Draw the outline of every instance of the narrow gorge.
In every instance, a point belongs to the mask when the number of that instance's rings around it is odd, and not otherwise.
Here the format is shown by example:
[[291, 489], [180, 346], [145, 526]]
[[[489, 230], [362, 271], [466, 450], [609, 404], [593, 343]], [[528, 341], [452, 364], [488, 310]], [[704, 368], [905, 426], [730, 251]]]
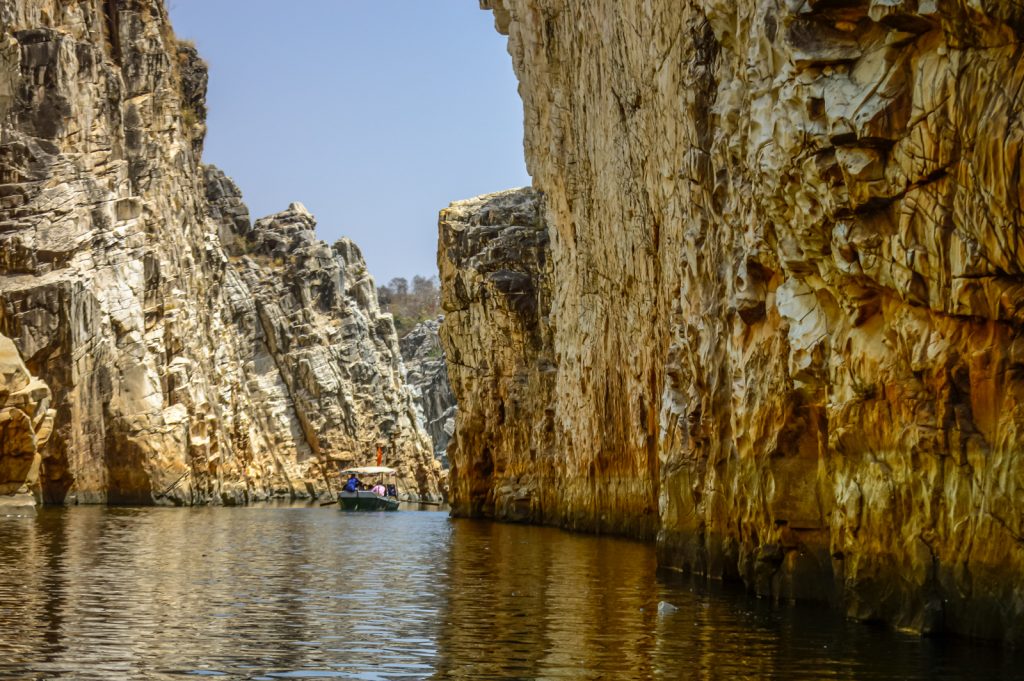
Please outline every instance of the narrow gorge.
[[402, 487], [419, 498], [438, 499], [440, 469], [408, 388], [393, 322], [378, 306], [375, 287], [358, 248], [346, 239], [329, 246], [316, 238], [314, 218], [300, 203], [252, 223], [238, 189], [220, 170], [202, 165], [207, 68], [192, 45], [176, 39], [162, 1], [0, 0], [0, 495], [36, 496], [47, 504], [234, 504], [264, 499], [319, 496], [330, 489], [337, 464], [370, 464], [378, 444], [403, 474]]
[[[1024, 6], [997, 0], [478, 0], [506, 41], [522, 101], [524, 154], [533, 185], [455, 201], [437, 216], [442, 318], [402, 317], [400, 338], [358, 246], [347, 238], [324, 242], [312, 213], [297, 201], [255, 221], [228, 169], [205, 164], [208, 68], [194, 45], [175, 36], [164, 0], [0, 0], [0, 506], [232, 506], [270, 500], [333, 500], [339, 467], [370, 464], [379, 446], [408, 501], [451, 502], [452, 514], [648, 540], [651, 546], [535, 528], [452, 521], [438, 514], [401, 514], [384, 562], [339, 561], [351, 538], [380, 549], [378, 528], [309, 502], [300, 514], [257, 517], [259, 509], [200, 509], [196, 515], [291, 549], [286, 562], [271, 550], [246, 578], [291, 597], [320, 590], [311, 632], [287, 629], [261, 593], [225, 591], [241, 623], [253, 609], [271, 625], [288, 673], [295, 672], [294, 642], [333, 636], [337, 598], [350, 596], [353, 573], [374, 584], [374, 607], [399, 593], [415, 662], [438, 631], [464, 644], [486, 642], [495, 619], [516, 632], [529, 600], [531, 637], [566, 654], [533, 661], [536, 677], [548, 663], [571, 671], [579, 632], [559, 628], [559, 598], [574, 597], [594, 658], [611, 677], [625, 659], [604, 643], [609, 574], [633, 580], [628, 602], [640, 658], [691, 627], [664, 614], [690, 596], [656, 578], [657, 567], [737, 584], [770, 602], [821, 601], [854, 620], [884, 622], [897, 629], [1024, 642], [1024, 73]], [[38, 527], [125, 527], [115, 509], [6, 528], [12, 567], [28, 555], [27, 579], [58, 572], [63, 539], [50, 541]], [[219, 586], [241, 563], [210, 533], [211, 561], [180, 562], [175, 583], [191, 595], [203, 568], [217, 565]], [[173, 530], [180, 559], [191, 550], [186, 512], [148, 509], [138, 517]], [[47, 606], [67, 621], [116, 574], [109, 561], [79, 602]], [[641, 566], [600, 558], [625, 546], [647, 555]], [[108, 557], [80, 533], [82, 569]], [[451, 88], [430, 94], [447, 105], [470, 90], [452, 75]], [[555, 544], [580, 554], [564, 564], [548, 555]], [[36, 607], [11, 588], [27, 622]], [[448, 617], [477, 621], [475, 629], [460, 632]], [[703, 601], [684, 606], [697, 625]], [[164, 622], [142, 608], [139, 622]], [[439, 607], [421, 618], [424, 597]], [[403, 193], [387, 178], [389, 199]]]
[[657, 538], [660, 564], [743, 584], [765, 597], [827, 601], [855, 619], [887, 622], [902, 629], [1024, 641], [1024, 380], [1022, 376], [1022, 112], [1024, 12], [1019, 5], [983, 0], [925, 0], [616, 2], [612, 0], [481, 0], [507, 39], [523, 102], [526, 159], [535, 187], [455, 203], [441, 213], [439, 255], [446, 318], [441, 331], [459, 409], [450, 456], [455, 513]]

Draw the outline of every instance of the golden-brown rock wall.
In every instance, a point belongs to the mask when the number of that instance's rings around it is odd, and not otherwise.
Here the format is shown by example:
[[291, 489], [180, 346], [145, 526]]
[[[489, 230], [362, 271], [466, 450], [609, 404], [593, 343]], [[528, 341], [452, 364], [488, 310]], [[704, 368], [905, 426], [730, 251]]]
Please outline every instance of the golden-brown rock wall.
[[535, 410], [543, 411], [550, 398], [550, 340], [544, 318], [549, 314], [548, 283], [548, 235], [542, 215], [542, 196], [527, 187], [457, 202], [440, 212], [439, 265], [445, 319], [440, 328], [453, 392], [461, 398], [456, 415], [457, 438], [449, 445], [448, 453], [457, 487], [451, 491], [454, 514], [540, 522], [552, 519], [544, 512], [562, 510], [553, 497], [562, 488], [561, 459], [552, 450], [553, 436], [551, 419], [535, 419]]
[[[763, 595], [831, 600], [855, 618], [884, 620], [919, 632], [942, 629], [1019, 640], [1024, 638], [1024, 420], [1021, 167], [1024, 9], [1010, 3], [951, 0], [755, 1], [490, 0], [499, 30], [506, 33], [524, 104], [526, 156], [535, 187], [544, 192], [550, 244], [550, 319], [551, 393], [519, 408], [523, 418], [538, 425], [552, 413], [561, 494], [543, 498], [539, 518], [586, 517], [589, 528], [645, 527], [653, 510], [663, 564], [743, 581]], [[496, 422], [459, 422], [459, 453], [468, 441], [508, 438]], [[493, 495], [493, 488], [453, 457], [455, 491]], [[494, 470], [527, 465], [529, 453], [511, 443]], [[461, 404], [485, 399], [454, 384]], [[573, 492], [588, 474], [593, 482], [585, 498]], [[459, 335], [486, 340], [488, 330]]]

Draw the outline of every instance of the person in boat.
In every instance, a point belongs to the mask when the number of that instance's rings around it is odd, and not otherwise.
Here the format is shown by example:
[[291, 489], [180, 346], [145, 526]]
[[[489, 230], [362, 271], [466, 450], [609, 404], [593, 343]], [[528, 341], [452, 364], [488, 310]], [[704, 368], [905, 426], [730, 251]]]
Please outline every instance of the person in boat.
[[385, 487], [378, 481], [373, 487], [371, 491], [375, 494], [379, 496], [386, 496], [387, 491]]
[[348, 492], [356, 492], [360, 486], [360, 482], [355, 473], [352, 473], [344, 486], [343, 491]]
[[387, 492], [386, 496], [391, 497], [398, 498], [397, 488], [395, 484], [388, 484], [386, 488], [386, 492]]

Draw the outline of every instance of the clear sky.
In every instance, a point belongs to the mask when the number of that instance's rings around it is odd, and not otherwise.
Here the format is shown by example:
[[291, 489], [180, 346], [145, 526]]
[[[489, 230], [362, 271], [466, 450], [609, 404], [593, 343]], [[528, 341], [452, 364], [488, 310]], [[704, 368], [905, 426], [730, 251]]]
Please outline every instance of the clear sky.
[[378, 285], [400, 276], [436, 274], [436, 213], [451, 201], [529, 184], [522, 153], [522, 108], [504, 37], [494, 31], [492, 13], [481, 11], [476, 0], [186, 0], [166, 0], [177, 36], [194, 40], [209, 65], [208, 124], [204, 161], [216, 164], [240, 185], [254, 219], [286, 208], [291, 201], [300, 201], [318, 218], [318, 235], [328, 243], [347, 235], [361, 247]]

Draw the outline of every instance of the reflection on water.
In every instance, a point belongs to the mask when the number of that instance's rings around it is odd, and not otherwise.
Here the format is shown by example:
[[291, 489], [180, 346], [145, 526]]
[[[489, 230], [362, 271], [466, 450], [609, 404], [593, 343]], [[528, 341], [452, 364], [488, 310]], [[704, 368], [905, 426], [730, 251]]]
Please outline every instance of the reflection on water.
[[[919, 639], [842, 621], [824, 610], [775, 606], [732, 593], [710, 593], [656, 576], [652, 547], [623, 540], [573, 535], [550, 529], [450, 520], [442, 513], [346, 514], [331, 508], [127, 509], [81, 508], [42, 511], [37, 518], [0, 518], [0, 677], [53, 679], [156, 679], [210, 676], [237, 678], [476, 679], [798, 679], [1011, 678], [1022, 658], [995, 647]], [[661, 600], [678, 610], [658, 613]]]

